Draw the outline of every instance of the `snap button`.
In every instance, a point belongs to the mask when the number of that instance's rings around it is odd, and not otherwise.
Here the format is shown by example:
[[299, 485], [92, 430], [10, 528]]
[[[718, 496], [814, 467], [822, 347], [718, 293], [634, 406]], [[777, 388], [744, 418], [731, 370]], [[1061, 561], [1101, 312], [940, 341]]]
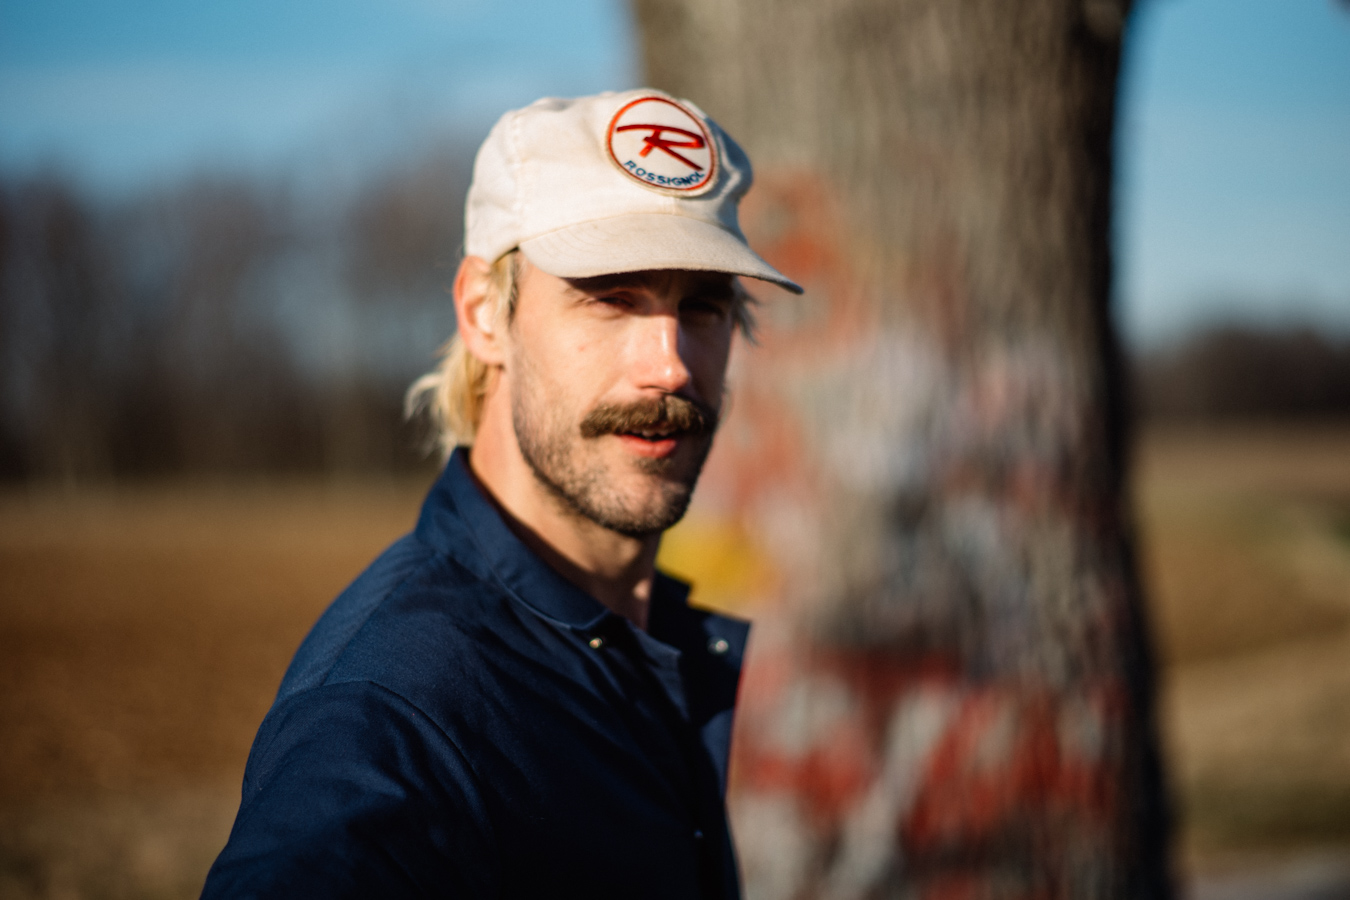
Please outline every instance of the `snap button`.
[[597, 636], [591, 639], [588, 643], [592, 649], [600, 649], [604, 644], [604, 638]]
[[726, 654], [730, 648], [729, 642], [722, 638], [715, 638], [709, 641], [707, 648], [710, 653], [718, 656]]

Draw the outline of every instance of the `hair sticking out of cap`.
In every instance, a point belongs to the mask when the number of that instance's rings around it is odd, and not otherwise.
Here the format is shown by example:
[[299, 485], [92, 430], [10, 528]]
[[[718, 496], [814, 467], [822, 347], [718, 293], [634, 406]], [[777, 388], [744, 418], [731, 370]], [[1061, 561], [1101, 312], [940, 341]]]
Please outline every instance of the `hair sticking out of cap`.
[[[431, 430], [427, 440], [427, 449], [437, 448], [446, 459], [456, 446], [473, 444], [492, 371], [468, 351], [457, 333], [441, 347], [440, 360], [435, 369], [417, 379], [407, 391], [404, 406], [405, 416], [411, 420], [425, 415]], [[496, 260], [489, 269], [488, 290], [494, 323], [507, 325], [515, 311], [519, 270], [519, 251], [513, 249]]]

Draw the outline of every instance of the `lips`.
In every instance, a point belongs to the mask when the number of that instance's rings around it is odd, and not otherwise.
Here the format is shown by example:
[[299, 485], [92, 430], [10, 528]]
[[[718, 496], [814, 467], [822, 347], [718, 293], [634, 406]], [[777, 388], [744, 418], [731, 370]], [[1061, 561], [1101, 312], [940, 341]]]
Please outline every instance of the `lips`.
[[645, 456], [660, 458], [673, 454], [677, 448], [681, 438], [690, 434], [668, 422], [656, 426], [620, 432], [616, 436], [625, 439], [626, 444], [633, 450]]
[[616, 435], [625, 448], [637, 455], [650, 458], [661, 459], [671, 456], [677, 451], [682, 432], [675, 432], [664, 435], [648, 435], [624, 432]]
[[651, 459], [667, 459], [678, 450], [682, 439], [710, 435], [717, 426], [717, 411], [699, 401], [677, 395], [665, 395], [628, 404], [607, 404], [592, 410], [580, 424], [583, 437], [593, 439], [613, 435], [632, 454]]
[[673, 428], [657, 429], [625, 432], [626, 434], [651, 441], [664, 439], [677, 436], [679, 432]]

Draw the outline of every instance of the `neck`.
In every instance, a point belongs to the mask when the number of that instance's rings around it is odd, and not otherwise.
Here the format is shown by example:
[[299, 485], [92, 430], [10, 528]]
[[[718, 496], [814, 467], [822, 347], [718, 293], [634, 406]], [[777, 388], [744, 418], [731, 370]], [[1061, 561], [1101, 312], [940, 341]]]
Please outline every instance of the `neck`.
[[572, 511], [536, 478], [521, 454], [512, 429], [506, 434], [502, 417], [485, 415], [469, 457], [470, 470], [495, 504], [509, 527], [528, 547], [565, 578], [617, 614], [645, 630], [660, 534], [637, 538], [611, 531]]

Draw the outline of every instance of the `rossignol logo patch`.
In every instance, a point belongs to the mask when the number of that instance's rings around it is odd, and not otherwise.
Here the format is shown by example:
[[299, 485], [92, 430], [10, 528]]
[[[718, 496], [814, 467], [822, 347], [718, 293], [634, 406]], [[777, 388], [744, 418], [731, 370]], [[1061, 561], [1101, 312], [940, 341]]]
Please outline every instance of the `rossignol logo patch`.
[[610, 157], [621, 171], [647, 187], [687, 194], [701, 192], [712, 184], [717, 164], [716, 152], [710, 130], [703, 120], [681, 104], [663, 97], [647, 96], [633, 100], [619, 109], [610, 123], [606, 139]]

